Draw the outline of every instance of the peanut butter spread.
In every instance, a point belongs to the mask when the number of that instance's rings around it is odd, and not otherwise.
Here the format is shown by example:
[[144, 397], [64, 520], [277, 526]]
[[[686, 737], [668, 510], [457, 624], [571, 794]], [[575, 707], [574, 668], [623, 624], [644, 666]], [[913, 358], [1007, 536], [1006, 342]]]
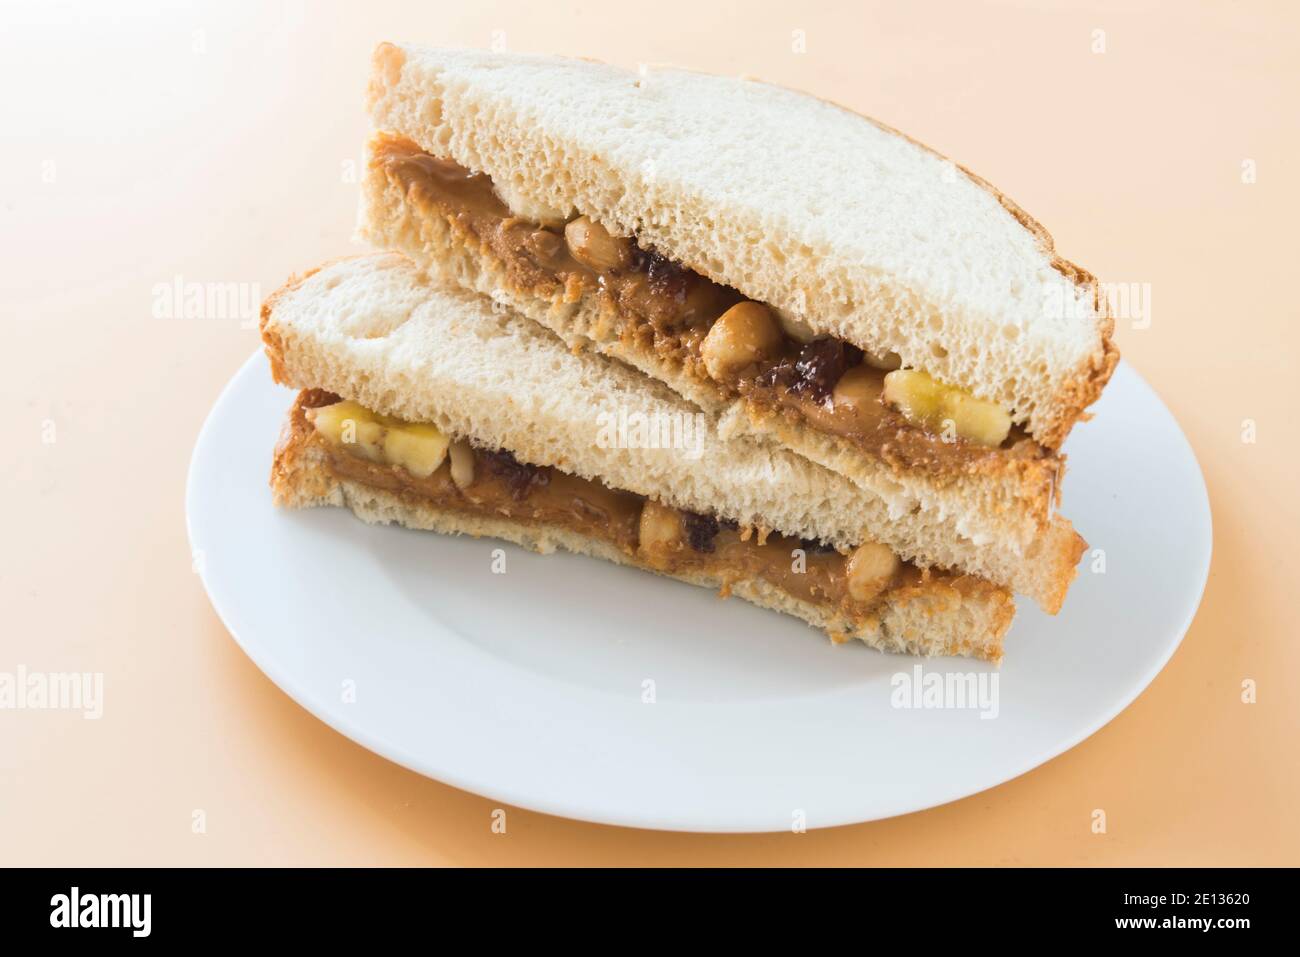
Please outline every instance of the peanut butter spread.
[[[584, 216], [540, 222], [518, 216], [499, 198], [490, 178], [426, 153], [410, 140], [385, 134], [378, 142], [372, 162], [397, 186], [420, 215], [445, 219], [457, 235], [494, 257], [517, 290], [547, 299], [575, 302], [587, 295], [598, 296], [614, 319], [612, 333], [628, 345], [682, 371], [723, 398], [743, 397], [750, 414], [829, 434], [900, 469], [920, 469], [935, 475], [1002, 471], [1008, 464], [1056, 458], [1012, 424], [1006, 411], [914, 372], [896, 375], [897, 356], [874, 357], [839, 339], [814, 337], [804, 324], [778, 315], [762, 304], [745, 301], [741, 294], [637, 244], [635, 238], [616, 237]], [[916, 395], [915, 381], [930, 383], [926, 394]]]
[[724, 582], [724, 590], [739, 581], [761, 579], [797, 599], [810, 602], [856, 621], [869, 617], [885, 595], [919, 587], [951, 587], [959, 596], [996, 588], [977, 578], [922, 570], [901, 561], [883, 545], [867, 542], [846, 555], [817, 543], [775, 535], [763, 535], [707, 515], [689, 513], [555, 469], [521, 463], [508, 451], [481, 449], [447, 439], [431, 426], [414, 425], [371, 413], [324, 391], [310, 390], [298, 395], [280, 451], [292, 446], [320, 448], [333, 475], [444, 509], [481, 517], [504, 517], [532, 526], [562, 528], [609, 543], [637, 563], [671, 573], [700, 573]]

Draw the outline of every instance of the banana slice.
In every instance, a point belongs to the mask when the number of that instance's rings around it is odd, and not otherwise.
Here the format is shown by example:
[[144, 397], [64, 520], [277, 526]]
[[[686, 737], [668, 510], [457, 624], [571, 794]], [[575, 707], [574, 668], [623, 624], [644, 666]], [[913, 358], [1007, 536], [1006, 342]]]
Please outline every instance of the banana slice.
[[347, 400], [307, 411], [317, 432], [333, 444], [347, 447], [351, 451], [373, 461], [380, 462], [384, 460], [383, 445], [385, 427], [373, 413], [356, 403]]
[[909, 422], [928, 431], [944, 435], [954, 431], [959, 437], [983, 446], [996, 447], [1006, 439], [1011, 425], [1010, 415], [997, 404], [976, 398], [965, 390], [939, 382], [927, 374], [916, 370], [896, 370], [885, 375], [884, 399], [895, 406]]
[[414, 476], [427, 477], [437, 470], [447, 456], [449, 439], [433, 425], [406, 422], [377, 414], [348, 399], [331, 405], [308, 410], [308, 416], [317, 432], [328, 441], [372, 461], [399, 466]]
[[427, 424], [404, 423], [387, 429], [383, 442], [384, 457], [389, 463], [400, 467], [416, 477], [425, 478], [433, 474], [442, 464], [448, 453], [449, 439], [435, 427]]

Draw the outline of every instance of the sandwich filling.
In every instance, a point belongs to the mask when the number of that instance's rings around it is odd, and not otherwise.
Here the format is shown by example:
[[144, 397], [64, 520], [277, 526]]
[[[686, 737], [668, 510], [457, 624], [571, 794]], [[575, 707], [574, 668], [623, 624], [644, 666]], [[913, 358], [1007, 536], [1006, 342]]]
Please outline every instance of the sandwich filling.
[[874, 356], [841, 339], [817, 336], [804, 324], [639, 245], [634, 237], [618, 237], [587, 217], [534, 208], [513, 211], [490, 178], [430, 154], [406, 138], [384, 134], [376, 141], [372, 163], [402, 190], [415, 214], [446, 220], [457, 235], [494, 257], [517, 289], [554, 301], [576, 302], [593, 293], [615, 319], [612, 332], [629, 347], [683, 373], [723, 399], [743, 398], [752, 416], [770, 416], [835, 437], [898, 468], [942, 473], [999, 470], [1010, 461], [1032, 461], [1056, 457], [1012, 424], [1007, 410], [932, 378], [920, 369], [902, 369], [897, 355]]
[[336, 478], [387, 491], [413, 501], [472, 516], [510, 519], [527, 525], [565, 529], [612, 545], [637, 564], [671, 574], [700, 574], [724, 582], [724, 592], [738, 581], [762, 580], [800, 601], [812, 603], [855, 622], [869, 619], [886, 595], [923, 587], [950, 587], [958, 596], [983, 596], [999, 588], [979, 578], [920, 569], [901, 560], [886, 546], [868, 541], [844, 552], [816, 543], [744, 527], [713, 516], [685, 511], [552, 468], [522, 463], [507, 450], [479, 448], [447, 436], [430, 424], [408, 422], [378, 414], [323, 390], [302, 391], [291, 413], [282, 445], [313, 446], [323, 452], [329, 472]]

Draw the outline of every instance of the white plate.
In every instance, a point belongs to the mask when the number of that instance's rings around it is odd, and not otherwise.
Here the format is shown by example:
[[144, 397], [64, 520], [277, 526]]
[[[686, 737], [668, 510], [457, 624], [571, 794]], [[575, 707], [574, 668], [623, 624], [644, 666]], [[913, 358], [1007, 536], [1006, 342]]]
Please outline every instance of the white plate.
[[[1212, 551], [1210, 513], [1199, 466], [1171, 414], [1132, 369], [1122, 363], [1095, 413], [1072, 437], [1064, 510], [1092, 545], [1062, 613], [1051, 619], [1022, 599], [998, 679], [998, 716], [984, 720], [977, 708], [895, 708], [895, 675], [997, 672], [967, 659], [916, 659], [880, 654], [856, 643], [838, 647], [800, 622], [651, 575], [572, 555], [538, 556], [501, 543], [364, 525], [342, 509], [276, 510], [267, 487], [271, 452], [292, 393], [273, 385], [260, 354], [246, 363], [217, 401], [194, 451], [187, 489], [188, 528], [213, 605], [246, 654], [282, 689], [326, 723], [374, 752], [431, 777], [507, 804], [580, 819], [640, 827], [704, 831], [774, 831], [845, 824], [902, 814], [961, 798], [1020, 775], [1073, 746], [1109, 721], [1146, 687], [1173, 653], [1197, 609]], [[492, 551], [505, 549], [506, 574], [492, 573]]]

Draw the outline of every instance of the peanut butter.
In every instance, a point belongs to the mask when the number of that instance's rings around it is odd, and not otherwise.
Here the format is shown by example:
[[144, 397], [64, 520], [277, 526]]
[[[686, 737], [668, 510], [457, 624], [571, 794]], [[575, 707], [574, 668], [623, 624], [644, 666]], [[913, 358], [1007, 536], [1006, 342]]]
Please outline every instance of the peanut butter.
[[[856, 619], [868, 615], [884, 593], [935, 577], [956, 580], [960, 576], [933, 575], [897, 561], [879, 561], [883, 546], [869, 544], [848, 555], [826, 547], [778, 535], [761, 536], [716, 519], [663, 506], [651, 500], [558, 470], [519, 463], [509, 452], [478, 449], [459, 442], [450, 444], [460, 455], [444, 455], [437, 468], [423, 477], [385, 459], [383, 450], [389, 443], [344, 440], [337, 426], [338, 417], [323, 414], [342, 405], [359, 422], [361, 434], [369, 421], [387, 423], [389, 436], [414, 432], [435, 443], [433, 427], [406, 423], [369, 413], [326, 392], [311, 391], [300, 394], [291, 419], [291, 441], [316, 443], [325, 451], [330, 469], [336, 476], [468, 514], [489, 517], [502, 516], [527, 524], [565, 528], [612, 544], [638, 563], [670, 573], [700, 572], [730, 584], [759, 578], [797, 599], [827, 606]], [[870, 553], [872, 562], [857, 560]]]

